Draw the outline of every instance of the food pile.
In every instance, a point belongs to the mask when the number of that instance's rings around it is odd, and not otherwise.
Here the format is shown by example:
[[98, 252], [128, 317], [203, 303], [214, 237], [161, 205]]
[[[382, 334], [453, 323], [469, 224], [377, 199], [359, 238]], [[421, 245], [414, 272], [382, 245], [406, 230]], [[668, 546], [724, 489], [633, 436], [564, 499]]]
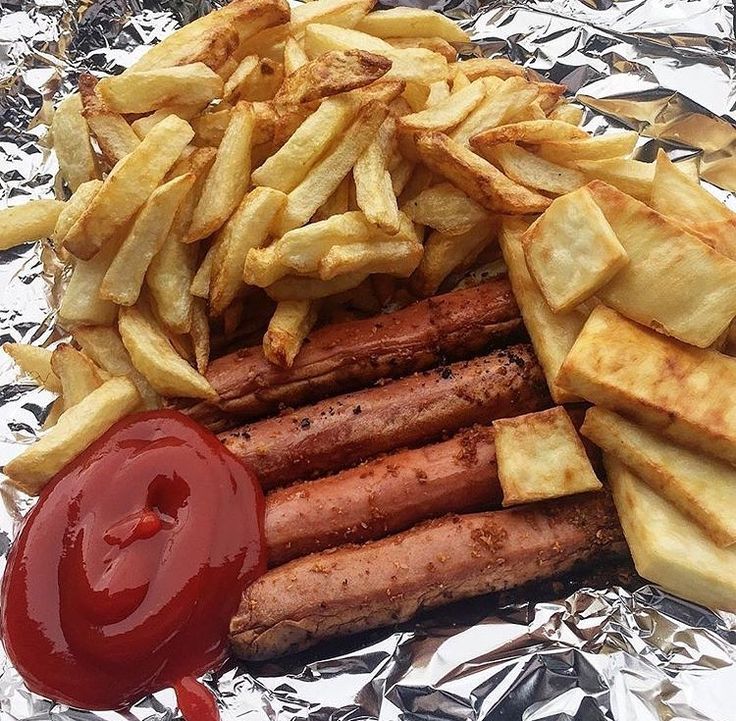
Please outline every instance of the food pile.
[[[672, 163], [662, 151], [653, 164], [632, 159], [638, 135], [627, 131], [594, 137], [579, 127], [583, 109], [564, 98], [564, 90], [503, 59], [457, 58], [468, 37], [451, 19], [411, 7], [372, 12], [373, 0], [315, 0], [290, 10], [283, 0], [235, 0], [163, 40], [118, 77], [79, 77], [79, 91], [59, 102], [50, 128], [69, 200], [38, 200], [0, 212], [2, 247], [48, 238], [72, 271], [58, 314], [74, 341], [50, 350], [17, 344], [4, 346], [25, 373], [59, 395], [42, 438], [4, 468], [13, 485], [35, 495], [74, 457], [130, 412], [197, 400], [186, 412], [218, 432], [227, 448], [254, 467], [266, 491], [266, 537], [271, 570], [247, 589], [230, 631], [236, 652], [251, 659], [285, 653], [327, 637], [408, 618], [419, 609], [567, 572], [576, 564], [621, 554], [623, 548], [595, 452], [577, 433], [599, 446], [621, 523], [639, 573], [688, 598], [721, 608], [736, 608], [733, 505], [736, 480], [736, 417], [727, 392], [736, 374], [729, 331], [736, 312], [736, 216], [700, 186], [695, 163]], [[264, 308], [269, 315], [262, 344], [209, 360], [215, 338], [236, 346], [244, 326], [257, 330]], [[508, 275], [453, 290], [459, 277], [500, 250]], [[357, 319], [349, 315], [356, 303], [372, 314], [391, 304], [392, 314]]]

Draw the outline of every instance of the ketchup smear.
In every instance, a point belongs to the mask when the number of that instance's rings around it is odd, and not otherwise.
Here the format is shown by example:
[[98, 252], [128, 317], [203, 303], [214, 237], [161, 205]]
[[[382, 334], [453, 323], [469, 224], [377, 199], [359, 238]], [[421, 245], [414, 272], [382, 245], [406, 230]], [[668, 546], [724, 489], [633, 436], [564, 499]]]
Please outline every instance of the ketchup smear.
[[7, 652], [31, 690], [75, 707], [94, 709], [122, 709], [158, 688], [174, 687], [187, 721], [214, 721], [218, 716], [215, 700], [194, 678], [226, 658], [228, 625], [243, 588], [266, 570], [263, 534], [263, 497], [256, 477], [211, 434], [179, 412], [155, 411], [132, 415], [119, 422], [51, 480], [27, 518], [10, 554], [2, 586], [2, 635]]

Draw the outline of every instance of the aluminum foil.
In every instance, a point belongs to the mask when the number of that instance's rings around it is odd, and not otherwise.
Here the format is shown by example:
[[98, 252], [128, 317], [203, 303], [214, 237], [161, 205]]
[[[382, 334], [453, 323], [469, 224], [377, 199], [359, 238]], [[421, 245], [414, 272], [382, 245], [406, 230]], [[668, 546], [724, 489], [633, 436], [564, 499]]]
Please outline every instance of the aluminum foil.
[[[382, 630], [276, 663], [246, 666], [233, 661], [205, 679], [218, 698], [223, 719], [477, 719], [541, 721], [649, 720], [734, 721], [733, 690], [736, 686], [736, 617], [686, 603], [639, 579], [625, 567], [580, 579], [453, 606], [397, 629]], [[661, 146], [675, 159], [696, 157], [710, 190], [735, 208], [736, 159], [736, 40], [733, 3], [722, 0], [530, 0], [519, 2], [462, 0], [408, 0], [408, 4], [438, 9], [470, 29], [476, 44], [468, 54], [505, 55], [568, 87], [586, 107], [585, 126], [596, 134], [627, 125], [643, 135], [637, 153], [646, 160]], [[47, 138], [51, 104], [72, 87], [80, 71], [116, 72], [181, 24], [208, 11], [213, 4], [204, 0], [0, 0], [0, 207], [58, 193], [57, 166]], [[0, 253], [0, 340], [52, 344], [63, 337], [54, 322], [61, 275], [48, 247], [27, 246]], [[8, 358], [0, 355], [0, 465], [34, 439], [54, 396], [18, 379]], [[0, 673], [0, 719], [11, 721], [119, 719], [119, 713], [71, 710], [30, 693], [4, 656]], [[0, 571], [14, 533], [30, 503], [4, 485], [0, 487]], [[177, 719], [174, 693], [163, 691], [136, 704], [127, 719]]]

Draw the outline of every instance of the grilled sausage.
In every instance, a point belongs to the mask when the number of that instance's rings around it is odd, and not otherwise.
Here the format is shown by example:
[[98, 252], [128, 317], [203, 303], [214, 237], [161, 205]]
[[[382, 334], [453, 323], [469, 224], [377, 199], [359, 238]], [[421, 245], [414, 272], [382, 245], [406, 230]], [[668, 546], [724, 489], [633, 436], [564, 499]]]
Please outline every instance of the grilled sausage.
[[290, 369], [282, 369], [267, 361], [260, 346], [242, 349], [213, 361], [205, 375], [221, 397], [217, 406], [200, 403], [186, 411], [200, 422], [215, 430], [221, 430], [234, 424], [227, 414], [246, 420], [271, 414], [284, 405], [293, 407], [370, 385], [378, 380], [397, 377], [429, 368], [445, 360], [459, 360], [520, 339], [523, 325], [506, 277], [499, 277], [479, 286], [424, 300], [393, 313], [367, 319], [326, 326], [312, 333]]
[[301, 558], [269, 571], [245, 590], [237, 613], [230, 623], [231, 641], [235, 653], [245, 659], [267, 659], [303, 649], [325, 639], [407, 620], [419, 611], [440, 606], [452, 601], [514, 587], [569, 572], [574, 565], [625, 552], [625, 546], [611, 501], [605, 494], [592, 494], [493, 512], [449, 517], [433, 521], [388, 538], [358, 546], [347, 546]]
[[403, 378], [384, 385], [322, 401], [292, 413], [260, 421], [223, 434], [219, 437], [235, 455], [253, 466], [265, 490], [337, 470], [398, 448], [414, 446], [473, 425], [541, 409], [549, 404], [547, 386], [530, 345], [516, 345], [485, 356]]

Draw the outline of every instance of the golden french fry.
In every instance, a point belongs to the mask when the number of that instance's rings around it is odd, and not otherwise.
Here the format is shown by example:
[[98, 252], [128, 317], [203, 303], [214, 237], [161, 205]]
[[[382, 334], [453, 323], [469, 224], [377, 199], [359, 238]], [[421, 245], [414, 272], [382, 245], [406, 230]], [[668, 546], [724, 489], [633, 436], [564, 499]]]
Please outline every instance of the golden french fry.
[[316, 0], [306, 3], [301, 3], [292, 9], [290, 26], [293, 33], [300, 36], [307, 26], [314, 23], [322, 23], [344, 27], [354, 27], [373, 7], [375, 0]]
[[206, 371], [209, 363], [210, 349], [210, 332], [209, 321], [207, 315], [206, 302], [203, 298], [198, 298], [193, 301], [190, 334], [194, 352], [197, 369], [202, 376]]
[[138, 138], [143, 139], [157, 124], [170, 115], [175, 115], [187, 121], [191, 121], [199, 117], [200, 113], [208, 106], [209, 102], [201, 102], [196, 104], [169, 104], [159, 109], [148, 115], [143, 116], [132, 122], [130, 126], [136, 134]]
[[510, 122], [514, 123], [543, 120], [547, 117], [538, 100], [534, 100], [513, 116], [510, 120]]
[[213, 400], [217, 398], [217, 394], [206, 379], [202, 376], [177, 354], [167, 336], [151, 319], [147, 318], [136, 308], [122, 308], [119, 317], [119, 330], [124, 344], [129, 353], [135, 367], [150, 383], [156, 391], [166, 396], [180, 396]]
[[602, 484], [595, 475], [582, 443], [566, 411], [560, 406], [543, 411], [494, 421], [493, 426], [499, 480], [503, 491], [503, 503], [504, 507], [603, 489]]
[[462, 190], [486, 209], [496, 212], [519, 214], [543, 212], [549, 205], [551, 200], [512, 181], [488, 162], [457, 142], [438, 132], [429, 132], [422, 135], [417, 142], [417, 150], [422, 160], [430, 170], [441, 175]]
[[390, 171], [392, 187], [395, 196], [400, 197], [408, 184], [416, 167], [414, 161], [404, 158], [398, 153], [398, 162], [390, 167]]
[[452, 76], [451, 85], [451, 91], [453, 94], [459, 92], [469, 86], [471, 81], [468, 78], [463, 72], [457, 70]]
[[197, 270], [190, 286], [190, 291], [191, 295], [205, 299], [209, 298], [214, 257], [217, 250], [217, 246], [214, 242], [208, 249]]
[[562, 101], [550, 110], [547, 117], [552, 120], [557, 120], [578, 126], [583, 119], [584, 111], [582, 107], [565, 101]]
[[96, 90], [110, 110], [120, 113], [147, 113], [171, 104], [184, 103], [207, 105], [211, 100], [223, 96], [223, 83], [221, 77], [202, 62], [191, 64], [126, 73], [101, 79], [96, 86]]
[[0, 249], [7, 249], [27, 242], [40, 240], [52, 236], [54, 229], [59, 217], [65, 206], [63, 201], [41, 199], [43, 200], [32, 200], [20, 205], [0, 210]]
[[55, 248], [59, 252], [62, 248], [63, 241], [69, 231], [91, 202], [94, 197], [99, 191], [103, 184], [101, 180], [95, 179], [80, 184], [69, 199], [64, 205], [57, 219], [51, 238]]
[[736, 611], [736, 550], [732, 548], [720, 548], [713, 543], [697, 524], [678, 511], [676, 507], [656, 493], [621, 462], [609, 456], [604, 456], [604, 461], [620, 521], [638, 573], [645, 578], [684, 598], [709, 607]]
[[253, 248], [259, 248], [267, 242], [274, 219], [286, 201], [286, 195], [280, 191], [265, 187], [258, 187], [245, 196], [239, 207], [219, 233], [216, 240], [217, 250], [214, 255], [209, 293], [211, 313], [215, 316], [221, 315], [228, 306], [232, 303], [243, 284], [244, 265], [249, 251]]
[[115, 377], [123, 376], [129, 378], [135, 385], [142, 399], [144, 408], [149, 409], [155, 409], [161, 407], [161, 399], [148, 382], [134, 367], [129, 354], [122, 342], [117, 330], [111, 327], [93, 326], [80, 326], [74, 330], [74, 338], [82, 348], [85, 354], [100, 368]]
[[450, 63], [457, 61], [457, 50], [445, 40], [439, 37], [389, 37], [383, 39], [394, 48], [423, 48], [442, 55]]
[[431, 84], [429, 88], [429, 92], [427, 96], [426, 105], [427, 108], [432, 108], [448, 100], [450, 96], [450, 87], [447, 81], [442, 80]]
[[655, 169], [654, 163], [647, 163], [630, 159], [620, 158], [608, 158], [599, 160], [583, 160], [574, 162], [574, 167], [580, 170], [591, 180], [600, 180], [643, 202], [649, 202], [653, 185]]
[[276, 224], [276, 235], [282, 235], [292, 229], [305, 224], [334, 191], [367, 147], [386, 118], [389, 109], [378, 101], [372, 101], [359, 109], [355, 120], [331, 149], [312, 167], [307, 175], [288, 195], [287, 201]]
[[490, 225], [490, 214], [461, 190], [449, 183], [441, 183], [432, 186], [421, 192], [402, 207], [402, 211], [415, 222], [432, 228], [447, 236], [457, 236], [465, 234], [483, 224]]
[[384, 273], [399, 277], [409, 277], [416, 269], [422, 257], [423, 247], [415, 236], [413, 240], [391, 240], [380, 242], [375, 241], [333, 246], [320, 261], [318, 274], [321, 280], [331, 280], [339, 276], [347, 275], [351, 276], [357, 273]]
[[731, 510], [736, 502], [736, 470], [732, 465], [679, 446], [611, 411], [598, 407], [592, 407], [587, 412], [581, 433], [595, 443], [606, 453], [624, 463], [655, 491], [671, 502], [685, 515], [700, 526], [716, 545], [727, 546], [736, 542], [736, 520]]
[[241, 201], [249, 184], [251, 163], [251, 143], [255, 119], [252, 109], [245, 103], [238, 103], [231, 113], [231, 118], [220, 145], [213, 165], [205, 181], [191, 221], [187, 242], [193, 242], [206, 237], [221, 227], [227, 220]]
[[303, 301], [286, 301], [278, 303], [264, 336], [263, 345], [264, 354], [271, 363], [283, 367], [290, 368], [304, 341], [317, 320], [319, 308], [319, 301], [301, 300]]
[[597, 293], [601, 301], [636, 321], [698, 347], [706, 347], [712, 344], [727, 327], [736, 314], [736, 264], [643, 203], [600, 181], [594, 181], [587, 186], [595, 202], [600, 208], [629, 257], [629, 262]]
[[110, 165], [114, 165], [136, 149], [139, 144], [140, 140], [134, 130], [120, 114], [111, 110], [96, 92], [97, 79], [90, 74], [82, 73], [78, 81], [79, 89], [83, 104], [83, 115], [101, 150], [103, 155]]
[[247, 55], [238, 65], [228, 78], [223, 90], [223, 97], [225, 101], [230, 101], [233, 97], [237, 98], [238, 94], [239, 88], [245, 84], [248, 78], [256, 69], [259, 64], [259, 57], [256, 55]]
[[504, 58], [472, 58], [453, 63], [450, 68], [451, 74], [455, 74], [461, 72], [466, 75], [469, 80], [473, 81], [481, 77], [497, 77], [504, 80], [514, 77], [526, 78], [526, 70], [522, 67]]
[[522, 238], [528, 268], [553, 312], [570, 311], [604, 287], [628, 262], [628, 256], [613, 230], [587, 188], [582, 188], [555, 200], [547, 210], [529, 229]]
[[2, 349], [12, 358], [23, 374], [31, 378], [36, 383], [53, 392], [61, 393], [61, 382], [54, 372], [51, 365], [52, 351], [46, 348], [22, 343], [4, 343]]
[[400, 225], [399, 210], [388, 166], [390, 158], [395, 146], [395, 120], [389, 116], [384, 122], [375, 137], [355, 163], [353, 170], [357, 205], [364, 212], [366, 219], [388, 234], [398, 233]]
[[117, 421], [135, 409], [141, 400], [135, 385], [126, 378], [112, 378], [88, 395], [80, 402], [62, 414], [55, 425], [48, 432], [6, 465], [4, 470], [14, 485], [30, 495], [38, 495], [49, 480]]
[[348, 98], [332, 98], [323, 102], [317, 111], [307, 118], [282, 147], [253, 172], [252, 180], [254, 184], [268, 186], [287, 193], [295, 189], [304, 179], [332, 141], [338, 138], [351, 121], [355, 113], [355, 106]]
[[488, 217], [462, 234], [448, 235], [436, 231], [431, 233], [424, 245], [424, 251], [421, 261], [412, 278], [412, 287], [420, 296], [429, 296], [436, 293], [445, 279], [456, 269], [468, 261], [472, 260], [496, 238], [498, 226]]
[[736, 462], [736, 422], [730, 396], [723, 393], [723, 388], [736, 381], [736, 360], [712, 350], [698, 348], [682, 343], [630, 321], [609, 308], [599, 304], [592, 312], [561, 368], [557, 380], [561, 386], [593, 403], [615, 410], [683, 445], [703, 451], [732, 463]]
[[333, 295], [358, 287], [368, 276], [364, 271], [340, 276], [328, 281], [314, 277], [302, 276], [288, 276], [281, 278], [266, 289], [266, 293], [274, 300], [278, 302], [292, 300], [314, 300], [323, 298]]
[[49, 409], [42, 425], [42, 430], [47, 430], [53, 427], [58, 421], [63, 411], [64, 401], [63, 397], [60, 396], [52, 403]]
[[[200, 147], [215, 147], [219, 146], [229, 123], [232, 111], [231, 107], [227, 107], [216, 111], [203, 113], [199, 116], [192, 119], [191, 124], [195, 132], [195, 137], [193, 142]], [[273, 135], [273, 128], [271, 128], [271, 135]]]
[[427, 85], [414, 82], [407, 82], [401, 99], [409, 106], [411, 113], [420, 112], [426, 108], [427, 101], [429, 94], [429, 89]]
[[572, 392], [568, 392], [561, 387], [557, 379], [560, 368], [585, 322], [585, 315], [576, 311], [555, 314], [547, 304], [527, 268], [522, 241], [523, 235], [531, 224], [527, 219], [505, 217], [502, 222], [499, 241], [507, 268], [510, 282], [521, 312], [522, 317], [545, 375], [553, 400], [557, 403], [575, 402], [580, 399]]
[[521, 185], [555, 195], [563, 195], [571, 192], [585, 185], [586, 177], [582, 172], [556, 164], [529, 152], [513, 144], [500, 144], [483, 149], [481, 153], [489, 160], [499, 165], [504, 174]]
[[62, 386], [63, 410], [67, 410], [80, 402], [91, 393], [102, 385], [103, 379], [99, 368], [83, 354], [68, 344], [62, 343], [54, 349], [51, 360], [51, 365]]
[[293, 74], [300, 68], [308, 63], [309, 59], [300, 43], [293, 37], [288, 37], [285, 42], [284, 47], [284, 70], [287, 77]]
[[273, 99], [284, 79], [284, 69], [281, 63], [266, 57], [261, 57], [251, 72], [244, 76], [232, 90], [230, 100], [257, 101], [265, 101]]
[[639, 135], [632, 131], [622, 131], [600, 136], [568, 140], [545, 140], [539, 146], [537, 152], [546, 159], [556, 163], [566, 164], [580, 160], [600, 160], [619, 157], [627, 157], [633, 152]]
[[78, 94], [72, 94], [63, 99], [59, 104], [54, 114], [51, 126], [54, 148], [59, 164], [59, 168], [62, 176], [73, 192], [83, 183], [99, 177], [99, 170], [96, 157], [90, 142], [88, 125], [82, 113], [82, 100]]
[[116, 237], [123, 227], [141, 207], [175, 162], [193, 136], [193, 131], [187, 122], [175, 116], [169, 116], [151, 131], [135, 150], [118, 163], [105, 180], [102, 187], [66, 236], [64, 244], [67, 249], [79, 258], [87, 260], [93, 257], [101, 247]]
[[144, 282], [145, 275], [152, 260], [161, 249], [173, 224], [175, 215], [186, 194], [190, 191], [195, 181], [194, 173], [187, 173], [176, 177], [158, 188], [153, 192], [140, 211], [130, 231], [117, 252], [108, 269], [101, 284], [99, 293], [102, 298], [113, 301], [119, 305], [133, 305], [137, 300]]
[[518, 142], [534, 144], [552, 140], [572, 140], [578, 138], [588, 138], [587, 133], [583, 130], [564, 122], [546, 119], [526, 121], [504, 125], [499, 127], [491, 128], [473, 136], [470, 140], [470, 145], [478, 150], [501, 143], [514, 143]]
[[397, 37], [439, 37], [450, 42], [467, 42], [469, 38], [468, 34], [453, 21], [437, 12], [409, 7], [397, 7], [391, 9], [372, 12], [364, 17], [356, 26], [357, 30], [382, 38]]
[[348, 212], [352, 180], [351, 175], [348, 174], [329, 197], [315, 213], [312, 218], [312, 222], [316, 222], [324, 220], [335, 215], [341, 215]]

